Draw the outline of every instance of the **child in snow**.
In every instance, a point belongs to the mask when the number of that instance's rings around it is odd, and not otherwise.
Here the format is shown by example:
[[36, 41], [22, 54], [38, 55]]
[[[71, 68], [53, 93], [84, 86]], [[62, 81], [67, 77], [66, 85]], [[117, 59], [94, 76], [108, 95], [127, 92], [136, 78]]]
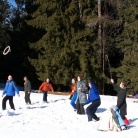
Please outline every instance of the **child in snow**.
[[120, 112], [120, 114], [123, 120], [127, 120], [126, 119], [125, 115], [127, 115], [127, 108], [126, 97], [128, 89], [126, 87], [126, 83], [125, 82], [121, 82], [120, 85], [120, 87], [115, 84], [113, 79], [111, 79], [111, 83], [113, 84], [114, 89], [118, 92], [117, 103], [117, 107], [119, 108]]
[[71, 100], [76, 90], [76, 81], [74, 77], [72, 80], [71, 91], [69, 100], [70, 99]]
[[42, 89], [43, 95], [43, 102], [46, 102], [47, 104], [47, 92], [51, 90], [53, 93], [54, 91], [52, 84], [50, 83], [50, 79], [48, 77], [45, 82], [43, 82], [39, 88], [39, 92], [38, 90], [39, 93]]
[[76, 103], [75, 103], [77, 98], [76, 85], [76, 81], [74, 77], [72, 80], [72, 84], [71, 88], [72, 90], [70, 98], [71, 100], [70, 104], [71, 104], [74, 109], [75, 112], [76, 110]]
[[83, 107], [85, 103], [87, 98], [86, 94], [88, 90], [86, 84], [79, 75], [78, 77], [77, 80], [78, 78], [77, 86], [76, 91], [77, 89], [77, 98], [76, 102], [77, 114], [85, 114], [84, 107]]
[[99, 92], [96, 86], [93, 82], [89, 82], [89, 86], [90, 88], [89, 92], [88, 99], [86, 102], [86, 104], [92, 103], [86, 108], [86, 112], [88, 117], [88, 122], [91, 121], [93, 120], [91, 119], [97, 120], [95, 121], [99, 121], [99, 119], [96, 115], [95, 113], [98, 107], [100, 106], [101, 102], [99, 94]]
[[31, 90], [31, 85], [30, 81], [29, 81], [27, 76], [25, 76], [24, 79], [24, 86], [25, 96], [25, 100], [26, 104], [31, 104], [30, 96]]
[[5, 110], [6, 108], [6, 101], [9, 100], [9, 102], [11, 109], [15, 110], [14, 104], [13, 101], [13, 96], [15, 96], [15, 92], [17, 92], [18, 96], [20, 96], [19, 93], [19, 91], [14, 82], [11, 75], [10, 76], [9, 74], [8, 79], [6, 83], [5, 89], [4, 89], [2, 97], [6, 94], [7, 95], [3, 98], [2, 103], [2, 109]]

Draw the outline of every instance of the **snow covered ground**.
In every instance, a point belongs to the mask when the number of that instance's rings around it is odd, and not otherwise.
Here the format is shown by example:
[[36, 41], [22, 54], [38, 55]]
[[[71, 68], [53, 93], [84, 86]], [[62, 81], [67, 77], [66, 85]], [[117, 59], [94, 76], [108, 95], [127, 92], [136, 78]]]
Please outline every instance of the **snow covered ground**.
[[[42, 94], [32, 93], [31, 95], [32, 105], [25, 105], [24, 98], [24, 94], [22, 91], [20, 97], [16, 96], [14, 97], [14, 101], [16, 110], [14, 111], [10, 109], [8, 102], [7, 103], [7, 110], [3, 111], [0, 107], [0, 138], [78, 138], [99, 138], [103, 137], [110, 138], [108, 137], [115, 138], [138, 138], [138, 103], [133, 103], [133, 99], [127, 99], [128, 110], [128, 114], [127, 117], [131, 123], [128, 130], [120, 132], [112, 132], [110, 131], [106, 132], [98, 131], [97, 128], [99, 122], [87, 122], [87, 116], [85, 115], [77, 115], [76, 113], [70, 105], [69, 96], [51, 95], [49, 93], [48, 99], [50, 103], [46, 104], [42, 103]], [[104, 111], [112, 105], [116, 105], [116, 97], [106, 96], [101, 96], [102, 102], [102, 103], [97, 112], [97, 115], [100, 117]], [[0, 99], [0, 106], [1, 108], [2, 97]]]

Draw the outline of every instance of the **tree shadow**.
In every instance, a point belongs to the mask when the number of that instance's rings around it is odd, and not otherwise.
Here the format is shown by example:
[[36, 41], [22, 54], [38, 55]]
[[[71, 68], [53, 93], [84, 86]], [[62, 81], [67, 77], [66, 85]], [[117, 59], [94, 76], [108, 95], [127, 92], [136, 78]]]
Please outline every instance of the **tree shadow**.
[[99, 113], [101, 113], [107, 110], [106, 108], [98, 108], [96, 112]]

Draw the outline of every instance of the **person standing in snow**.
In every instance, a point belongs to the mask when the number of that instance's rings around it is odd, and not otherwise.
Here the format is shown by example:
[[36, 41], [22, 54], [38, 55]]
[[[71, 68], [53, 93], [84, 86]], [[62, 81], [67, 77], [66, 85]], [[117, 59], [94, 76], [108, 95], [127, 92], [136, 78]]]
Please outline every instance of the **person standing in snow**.
[[71, 100], [76, 90], [76, 81], [74, 77], [72, 80], [71, 91], [69, 100], [70, 99]]
[[76, 103], [75, 103], [77, 98], [76, 85], [76, 81], [74, 77], [72, 80], [72, 84], [71, 88], [72, 92], [71, 91], [71, 95], [70, 99], [71, 97], [71, 102], [70, 103], [74, 109], [75, 112], [76, 110]]
[[45, 82], [43, 82], [39, 88], [39, 92], [38, 90], [39, 93], [42, 89], [43, 95], [43, 102], [46, 102], [47, 104], [47, 95], [48, 91], [50, 91], [54, 92], [54, 90], [52, 84], [50, 83], [50, 79], [48, 77]]
[[127, 86], [125, 82], [121, 82], [120, 85], [120, 87], [115, 84], [113, 79], [111, 79], [111, 82], [114, 88], [118, 93], [117, 100], [117, 107], [119, 108], [120, 112], [120, 114], [123, 120], [126, 119], [125, 115], [127, 115], [127, 108], [126, 97], [128, 89], [125, 87]]
[[26, 104], [31, 104], [30, 96], [31, 92], [31, 85], [30, 81], [29, 81], [27, 76], [25, 76], [24, 79], [24, 86], [25, 96], [25, 100]]
[[99, 94], [99, 91], [96, 86], [93, 82], [89, 82], [89, 88], [90, 86], [88, 97], [88, 99], [86, 100], [86, 104], [92, 103], [86, 108], [86, 112], [88, 117], [88, 122], [91, 121], [93, 120], [91, 119], [97, 120], [95, 121], [99, 121], [99, 119], [96, 115], [95, 113], [98, 107], [100, 106], [101, 102]]
[[76, 87], [77, 93], [77, 98], [76, 102], [77, 114], [85, 114], [84, 107], [83, 107], [85, 103], [87, 98], [86, 94], [88, 90], [88, 89], [85, 82], [84, 82], [80, 76], [78, 76], [77, 81], [78, 79], [77, 85], [77, 89]]
[[9, 102], [11, 109], [15, 110], [15, 107], [13, 101], [13, 96], [15, 96], [15, 91], [18, 95], [19, 96], [20, 96], [19, 93], [19, 91], [14, 82], [11, 75], [9, 75], [8, 77], [8, 81], [7, 79], [6, 85], [3, 92], [2, 97], [6, 94], [7, 95], [3, 98], [2, 103], [2, 109], [5, 110], [6, 108], [6, 103], [8, 99], [9, 101]]

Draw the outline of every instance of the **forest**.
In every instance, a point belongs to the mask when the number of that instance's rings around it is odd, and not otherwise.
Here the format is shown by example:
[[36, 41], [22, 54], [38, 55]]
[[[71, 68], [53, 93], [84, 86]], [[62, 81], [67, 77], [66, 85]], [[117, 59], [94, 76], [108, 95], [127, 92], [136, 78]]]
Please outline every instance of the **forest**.
[[[71, 82], [71, 78], [75, 78], [79, 75], [83, 76], [83, 80], [87, 80], [89, 78], [96, 83], [102, 94], [114, 95], [113, 89], [110, 83], [110, 78], [113, 78], [118, 85], [122, 81], [126, 81], [128, 85], [129, 93], [130, 94], [138, 93], [138, 38], [138, 0], [15, 0], [16, 6], [11, 3], [7, 0], [0, 0], [0, 83], [5, 82], [9, 74], [13, 75], [14, 80], [18, 85], [23, 86], [23, 76], [27, 75], [32, 84], [33, 89], [38, 89], [39, 85], [48, 77], [50, 78], [56, 91], [69, 91], [69, 87]], [[11, 52], [6, 55], [3, 55], [3, 50], [8, 44], [11, 48]]]

